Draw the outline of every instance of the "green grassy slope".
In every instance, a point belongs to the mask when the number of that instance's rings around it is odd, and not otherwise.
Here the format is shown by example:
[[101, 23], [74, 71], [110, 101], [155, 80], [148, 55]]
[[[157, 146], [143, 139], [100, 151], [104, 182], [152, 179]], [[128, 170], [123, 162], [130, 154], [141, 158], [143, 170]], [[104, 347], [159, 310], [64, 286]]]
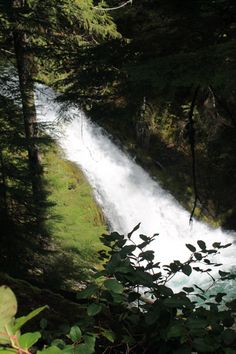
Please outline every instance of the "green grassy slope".
[[44, 164], [44, 176], [48, 184], [49, 200], [54, 204], [51, 208], [49, 217], [47, 224], [51, 231], [53, 242], [67, 257], [69, 257], [75, 267], [84, 268], [91, 268], [99, 264], [97, 251], [104, 247], [100, 241], [99, 237], [106, 231], [106, 225], [101, 211], [95, 201], [92, 190], [81, 170], [74, 164], [64, 159], [61, 150], [55, 145], [48, 148], [43, 158]]

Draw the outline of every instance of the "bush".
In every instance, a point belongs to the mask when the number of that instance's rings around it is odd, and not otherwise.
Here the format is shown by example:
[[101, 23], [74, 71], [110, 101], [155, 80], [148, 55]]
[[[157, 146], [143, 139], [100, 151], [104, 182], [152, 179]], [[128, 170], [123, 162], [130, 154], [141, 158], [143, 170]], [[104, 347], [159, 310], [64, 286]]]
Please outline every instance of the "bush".
[[[78, 300], [84, 299], [81, 305], [81, 320], [71, 328], [69, 334], [54, 341], [42, 349], [43, 342], [38, 353], [53, 354], [76, 353], [80, 354], [107, 353], [188, 354], [195, 352], [200, 353], [231, 354], [236, 353], [236, 343], [235, 322], [236, 300], [224, 301], [225, 293], [219, 292], [215, 294], [207, 295], [209, 288], [205, 290], [196, 285], [189, 287], [183, 287], [182, 291], [176, 293], [168, 286], [168, 282], [178, 273], [182, 273], [189, 277], [192, 272], [204, 273], [208, 274], [213, 285], [216, 281], [211, 273], [212, 269], [220, 265], [213, 261], [211, 255], [217, 254], [219, 250], [230, 246], [215, 243], [208, 249], [204, 241], [199, 241], [196, 247], [190, 244], [186, 245], [191, 253], [189, 258], [186, 262], [174, 261], [168, 265], [161, 267], [160, 263], [154, 261], [154, 251], [146, 249], [157, 235], [150, 237], [140, 234], [138, 243], [133, 242], [133, 232], [137, 230], [138, 226], [126, 237], [115, 232], [108, 235], [103, 235], [102, 240], [109, 250], [100, 252], [100, 256], [104, 261], [104, 269], [96, 274], [94, 281], [78, 294]], [[20, 335], [16, 330], [16, 323], [22, 324], [22, 320], [12, 320], [15, 315], [15, 310], [8, 314], [7, 321], [12, 325], [10, 332], [5, 330], [6, 316], [4, 321], [0, 321], [1, 332], [6, 332], [0, 339], [5, 354], [9, 354], [13, 351], [20, 353], [26, 352], [41, 337], [39, 332]], [[219, 270], [219, 281], [235, 279], [235, 275]], [[8, 305], [0, 305], [1, 317]], [[13, 296], [9, 289], [1, 288], [6, 291]], [[25, 319], [33, 317], [31, 312]], [[17, 339], [12, 341], [12, 334]], [[23, 341], [27, 338], [27, 346]], [[38, 309], [34, 315], [43, 309]], [[198, 297], [202, 303], [197, 302]]]

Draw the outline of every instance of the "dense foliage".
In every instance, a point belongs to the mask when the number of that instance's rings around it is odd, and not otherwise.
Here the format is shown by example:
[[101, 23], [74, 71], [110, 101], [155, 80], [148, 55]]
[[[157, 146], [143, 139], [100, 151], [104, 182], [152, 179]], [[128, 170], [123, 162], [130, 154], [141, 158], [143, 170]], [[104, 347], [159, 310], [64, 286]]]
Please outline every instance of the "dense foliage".
[[[208, 248], [204, 241], [198, 241], [196, 246], [187, 243], [186, 247], [191, 251], [190, 257], [185, 262], [175, 261], [167, 265], [162, 266], [155, 260], [154, 251], [147, 248], [158, 234], [151, 237], [143, 235], [134, 238], [138, 226], [126, 237], [117, 233], [103, 236], [103, 241], [110, 251], [100, 251], [101, 257], [106, 260], [103, 270], [97, 273], [94, 281], [77, 294], [77, 298], [84, 301], [80, 308], [81, 318], [70, 330], [66, 337], [55, 338], [57, 331], [47, 331], [47, 321], [41, 320], [42, 337], [42, 343], [37, 344], [40, 349], [43, 343], [54, 336], [53, 342], [36, 353], [76, 353], [81, 354], [104, 353], [157, 353], [190, 354], [194, 351], [198, 353], [233, 354], [236, 348], [236, 334], [234, 330], [235, 320], [234, 315], [236, 308], [235, 300], [223, 301], [226, 293], [220, 292], [208, 295], [209, 285], [207, 290], [196, 284], [190, 287], [184, 287], [180, 292], [175, 292], [169, 287], [168, 282], [179, 273], [189, 277], [192, 272], [204, 273], [208, 274], [213, 286], [216, 281], [228, 281], [236, 277], [220, 269], [216, 280], [211, 274], [212, 269], [221, 266], [214, 261], [214, 255], [230, 245], [213, 244], [212, 248]], [[4, 353], [21, 352], [27, 352], [41, 337], [39, 332], [20, 334], [19, 329], [28, 321], [45, 308], [39, 308], [28, 315], [17, 319], [13, 319], [16, 313], [16, 300], [9, 288], [1, 287], [0, 314], [0, 325], [1, 331], [0, 342], [5, 348]], [[201, 303], [196, 302], [197, 298], [201, 299]]]

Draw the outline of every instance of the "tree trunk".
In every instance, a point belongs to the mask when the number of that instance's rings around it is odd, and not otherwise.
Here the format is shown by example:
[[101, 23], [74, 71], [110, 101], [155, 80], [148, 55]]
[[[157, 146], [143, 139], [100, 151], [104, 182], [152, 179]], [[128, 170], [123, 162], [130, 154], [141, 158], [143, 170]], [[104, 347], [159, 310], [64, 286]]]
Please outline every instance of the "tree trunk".
[[29, 40], [26, 33], [20, 29], [17, 28], [17, 22], [15, 13], [26, 5], [24, 0], [12, 0], [12, 7], [15, 26], [13, 32], [14, 48], [18, 71], [20, 90], [22, 105], [22, 109], [24, 121], [25, 134], [27, 143], [29, 167], [31, 175], [33, 195], [36, 202], [38, 202], [41, 194], [41, 179], [42, 167], [40, 162], [39, 149], [36, 143], [37, 142], [38, 134], [37, 120], [35, 102], [34, 93], [33, 72], [34, 60], [33, 55], [30, 50]]
[[5, 171], [4, 161], [2, 151], [0, 151], [0, 172], [1, 176], [0, 189], [0, 202], [1, 200], [0, 210], [2, 210], [2, 214], [3, 218], [7, 219], [8, 217], [8, 211], [7, 192], [7, 185]]

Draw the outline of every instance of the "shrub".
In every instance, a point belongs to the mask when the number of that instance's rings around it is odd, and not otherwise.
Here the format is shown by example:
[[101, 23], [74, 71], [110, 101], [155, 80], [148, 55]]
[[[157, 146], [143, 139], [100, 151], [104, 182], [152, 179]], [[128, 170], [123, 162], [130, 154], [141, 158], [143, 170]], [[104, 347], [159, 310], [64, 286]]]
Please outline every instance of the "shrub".
[[[108, 247], [108, 251], [100, 250], [100, 256], [104, 261], [104, 269], [96, 274], [94, 281], [78, 294], [78, 300], [84, 299], [81, 305], [81, 319], [71, 329], [67, 337], [60, 338], [38, 352], [45, 354], [68, 353], [84, 354], [101, 353], [112, 354], [125, 353], [190, 354], [194, 352], [199, 353], [231, 354], [236, 353], [235, 315], [236, 307], [236, 300], [224, 301], [225, 293], [219, 292], [215, 294], [207, 295], [209, 288], [205, 290], [197, 285], [189, 287], [183, 287], [182, 291], [175, 292], [168, 286], [168, 282], [178, 273], [182, 273], [189, 277], [192, 272], [208, 274], [213, 285], [216, 281], [211, 273], [213, 268], [221, 266], [212, 260], [219, 251], [229, 246], [218, 243], [213, 243], [212, 248], [208, 248], [204, 241], [198, 241], [196, 246], [190, 244], [186, 245], [190, 252], [189, 258], [185, 262], [175, 261], [162, 267], [154, 258], [154, 251], [147, 249], [156, 236], [148, 237], [140, 234], [138, 243], [133, 241], [133, 232], [137, 230], [138, 226], [126, 237], [115, 232], [101, 237], [103, 242]], [[4, 349], [4, 354], [9, 354], [13, 351], [25, 352], [39, 339], [40, 333], [17, 334], [14, 326], [21, 321], [12, 319], [15, 314], [13, 310], [8, 315], [8, 323], [14, 323], [10, 334], [18, 337], [18, 342], [13, 342], [7, 331], [4, 337], [0, 337], [1, 344], [12, 349]], [[233, 274], [219, 270], [219, 281], [228, 281], [236, 278]], [[27, 344], [19, 347], [17, 343], [22, 344], [22, 337], [27, 339]], [[3, 321], [1, 320], [1, 332], [4, 332]], [[0, 307], [1, 311], [5, 311], [6, 305]], [[33, 317], [31, 312], [25, 319]], [[7, 334], [8, 342], [3, 341]], [[34, 315], [43, 309], [37, 309]], [[202, 303], [195, 301], [198, 297]]]

